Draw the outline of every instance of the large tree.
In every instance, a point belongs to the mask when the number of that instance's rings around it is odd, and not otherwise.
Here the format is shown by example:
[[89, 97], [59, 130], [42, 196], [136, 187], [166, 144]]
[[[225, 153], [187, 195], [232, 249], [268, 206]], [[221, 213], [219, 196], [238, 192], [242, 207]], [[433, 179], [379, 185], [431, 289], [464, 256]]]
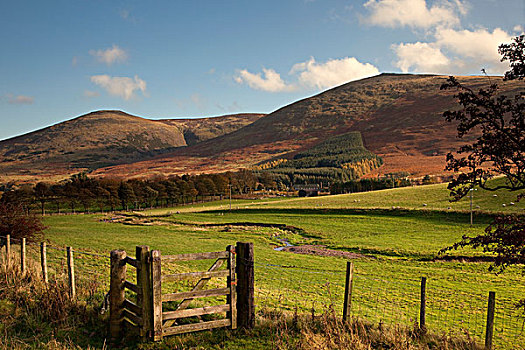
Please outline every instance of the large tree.
[[[489, 87], [475, 91], [463, 85], [455, 77], [450, 77], [440, 89], [456, 89], [456, 96], [462, 109], [444, 112], [445, 120], [458, 122], [457, 130], [459, 139], [466, 135], [478, 135], [473, 143], [465, 144], [454, 153], [447, 154], [447, 169], [460, 173], [448, 186], [454, 199], [458, 200], [466, 195], [475, 186], [491, 191], [505, 189], [516, 192], [518, 202], [523, 195], [525, 184], [525, 91], [521, 90], [513, 96], [501, 95], [497, 83], [490, 83]], [[495, 262], [491, 269], [497, 268], [501, 271], [510, 264], [525, 264], [525, 219], [523, 215], [513, 215], [509, 216], [498, 216], [483, 234], [473, 237], [464, 236], [461, 241], [442, 251], [468, 246], [481, 248], [496, 255]], [[512, 43], [499, 45], [499, 52], [502, 56], [502, 61], [509, 61], [510, 69], [505, 75], [504, 80], [521, 80], [525, 78], [525, 39], [522, 35], [513, 39]], [[487, 181], [496, 175], [504, 175], [504, 181]]]

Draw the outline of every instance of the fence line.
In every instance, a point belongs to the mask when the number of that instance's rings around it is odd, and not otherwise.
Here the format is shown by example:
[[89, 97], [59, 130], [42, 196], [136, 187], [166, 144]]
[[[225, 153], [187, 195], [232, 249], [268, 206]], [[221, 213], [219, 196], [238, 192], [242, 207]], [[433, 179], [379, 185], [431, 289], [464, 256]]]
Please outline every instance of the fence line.
[[26, 273], [28, 264], [28, 257], [33, 260], [40, 276], [46, 284], [51, 280], [63, 279], [67, 280], [70, 297], [77, 298], [77, 286], [84, 283], [95, 280], [103, 285], [109, 286], [109, 256], [73, 248], [71, 247], [60, 247], [49, 245], [48, 242], [26, 242], [26, 239], [11, 238], [9, 235], [4, 236], [0, 234], [0, 239], [5, 247], [4, 253], [8, 266], [17, 267], [17, 259], [15, 255], [19, 255], [19, 267], [22, 274]]
[[[342, 315], [345, 280], [344, 270], [337, 274], [333, 269], [325, 273], [308, 268], [282, 265], [255, 263], [256, 282], [255, 301], [257, 310], [261, 312], [274, 309], [286, 312], [309, 312], [314, 314], [320, 310], [325, 310], [330, 305], [338, 315]], [[383, 277], [353, 272], [351, 316], [365, 319], [378, 324], [403, 325], [409, 326], [418, 325], [421, 321], [421, 280], [415, 279], [388, 280]], [[469, 292], [439, 285], [437, 281], [427, 277], [425, 292], [425, 326], [434, 332], [450, 335], [467, 335], [481, 343], [485, 340], [487, 313], [487, 295], [481, 293]], [[496, 295], [494, 322], [493, 344], [499, 347], [523, 348], [525, 343], [525, 315], [514, 307], [517, 301], [504, 296]]]
[[[324, 270], [300, 266], [273, 264], [269, 262], [256, 262], [238, 257], [239, 261], [253, 264], [255, 268], [255, 307], [257, 311], [279, 310], [284, 312], [305, 313], [315, 316], [330, 307], [339, 315], [343, 315], [343, 309], [345, 290], [345, 269]], [[421, 322], [421, 282], [418, 278], [397, 278], [393, 280], [370, 274], [364, 274], [354, 270], [349, 317], [363, 318], [376, 323], [383, 324], [412, 326]], [[486, 333], [487, 307], [487, 295], [455, 289], [441, 285], [429, 275], [427, 279], [425, 291], [425, 326], [432, 331], [449, 335], [460, 334], [467, 334], [478, 342], [482, 342]], [[515, 308], [516, 300], [497, 294], [495, 304], [493, 343], [499, 347], [523, 348], [525, 341], [525, 314]], [[87, 280], [86, 274], [104, 285], [109, 287], [109, 256], [78, 249], [68, 248], [73, 253], [74, 269], [68, 280], [78, 284]], [[47, 276], [56, 278], [68, 274], [67, 248], [46, 245], [46, 256]], [[26, 242], [26, 256], [43, 258], [40, 243]], [[6, 248], [12, 256], [21, 252], [22, 240], [9, 237], [9, 243]], [[132, 281], [137, 277], [131, 274], [128, 279]], [[4, 243], [8, 237], [0, 236]], [[43, 266], [40, 271], [44, 275]]]

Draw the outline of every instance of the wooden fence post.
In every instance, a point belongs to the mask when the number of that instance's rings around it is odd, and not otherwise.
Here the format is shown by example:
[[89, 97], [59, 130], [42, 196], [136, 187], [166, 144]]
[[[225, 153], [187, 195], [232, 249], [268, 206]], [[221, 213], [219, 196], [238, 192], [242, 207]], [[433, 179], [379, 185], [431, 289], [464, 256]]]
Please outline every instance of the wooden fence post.
[[138, 262], [137, 275], [137, 285], [142, 289], [142, 293], [137, 295], [137, 305], [141, 308], [143, 323], [141, 331], [141, 335], [144, 340], [148, 337], [148, 332], [152, 332], [152, 305], [151, 284], [151, 280], [150, 276], [151, 272], [151, 265], [149, 262], [149, 257], [150, 251], [148, 246], [136, 246], [136, 258]]
[[125, 298], [125, 294], [124, 283], [126, 279], [126, 269], [127, 271], [125, 260], [126, 256], [126, 252], [121, 250], [113, 250], [110, 254], [111, 263], [110, 282], [110, 337], [113, 344], [119, 342], [122, 334], [121, 321], [121, 315]]
[[227, 264], [227, 267], [229, 271], [229, 274], [227, 278], [227, 284], [230, 289], [230, 293], [227, 297], [227, 303], [230, 304], [230, 311], [228, 317], [231, 318], [231, 329], [237, 329], [237, 299], [236, 295], [237, 283], [235, 270], [236, 262], [234, 257], [236, 253], [234, 246], [228, 245], [226, 249], [229, 253]]
[[344, 300], [343, 315], [343, 321], [347, 321], [349, 318], [351, 311], [352, 285], [353, 287], [353, 269], [354, 267], [353, 262], [347, 261], [346, 275], [345, 288]]
[[236, 246], [237, 262], [237, 323], [238, 327], [247, 328], [253, 328], [255, 321], [254, 288], [254, 262], [253, 243], [247, 243], [237, 242]]
[[11, 240], [10, 235], [6, 235], [6, 251], [7, 265], [9, 268], [11, 261]]
[[22, 275], [25, 275], [26, 271], [26, 238], [22, 238], [21, 241], [21, 251], [20, 255], [21, 263], [21, 271]]
[[420, 329], [424, 331], [426, 330], [426, 277], [422, 277], [421, 279], [421, 283], [420, 304]]
[[161, 266], [161, 252], [157, 250], [153, 250], [151, 253], [152, 275], [152, 291], [151, 289], [152, 296], [153, 318], [152, 322], [153, 330], [153, 340], [156, 341], [162, 340], [163, 335], [162, 324], [162, 299]]
[[493, 337], [494, 320], [495, 310], [495, 292], [491, 291], [492, 292], [489, 292], [487, 312], [486, 334], [485, 335], [485, 349], [489, 350], [492, 349]]
[[75, 279], [74, 262], [73, 251], [72, 247], [68, 247], [66, 248], [67, 254], [67, 259], [68, 277], [69, 283], [70, 297], [75, 299], [76, 295], [76, 288]]
[[47, 259], [46, 242], [41, 242], [40, 250], [41, 254], [41, 263], [42, 273], [42, 277], [45, 283], [48, 283], [48, 278]]

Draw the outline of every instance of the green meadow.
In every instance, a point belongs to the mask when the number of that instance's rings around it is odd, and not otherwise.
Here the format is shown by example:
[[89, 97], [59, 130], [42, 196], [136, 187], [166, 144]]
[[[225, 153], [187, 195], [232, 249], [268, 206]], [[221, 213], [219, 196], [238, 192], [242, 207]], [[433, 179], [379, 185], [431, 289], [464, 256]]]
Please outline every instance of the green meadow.
[[[412, 324], [418, 321], [420, 278], [427, 277], [428, 303], [427, 326], [439, 332], [468, 333], [480, 341], [483, 336], [488, 291], [495, 291], [497, 296], [496, 341], [501, 347], [521, 346], [519, 340], [523, 335], [519, 325], [523, 320], [512, 306], [524, 295], [525, 278], [522, 267], [512, 267], [500, 274], [490, 272], [486, 253], [469, 249], [447, 252], [447, 259], [438, 254], [439, 250], [456, 242], [464, 235], [481, 234], [496, 213], [523, 213], [523, 203], [509, 204], [517, 195], [506, 191], [489, 192], [477, 189], [474, 194], [474, 226], [470, 226], [469, 198], [450, 204], [446, 185], [440, 184], [363, 193], [309, 198], [279, 198], [233, 201], [231, 212], [227, 200], [133, 213], [49, 216], [45, 218], [47, 240], [55, 247], [72, 246], [79, 252], [78, 269], [107, 282], [109, 274], [108, 258], [82, 255], [81, 250], [107, 256], [112, 249], [123, 249], [133, 256], [136, 245], [147, 245], [160, 250], [163, 255], [224, 250], [226, 246], [241, 241], [255, 243], [256, 301], [258, 310], [275, 308], [286, 312], [319, 313], [331, 306], [338, 315], [342, 312], [346, 257], [299, 254], [273, 250], [286, 240], [294, 245], [318, 245], [328, 250], [360, 254], [352, 261], [355, 267], [352, 314], [375, 322]], [[208, 269], [210, 262], [165, 266], [171, 271], [192, 271]], [[56, 250], [54, 254], [57, 262], [64, 253]]]

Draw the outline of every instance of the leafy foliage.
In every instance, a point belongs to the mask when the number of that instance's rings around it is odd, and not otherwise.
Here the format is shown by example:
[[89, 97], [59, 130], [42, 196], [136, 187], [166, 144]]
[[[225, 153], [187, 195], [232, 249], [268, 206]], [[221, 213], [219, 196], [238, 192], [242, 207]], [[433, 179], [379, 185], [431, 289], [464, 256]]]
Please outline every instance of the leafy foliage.
[[451, 247], [443, 249], [442, 252], [452, 249], [456, 249], [467, 245], [475, 248], [482, 247], [484, 252], [489, 252], [496, 255], [494, 262], [488, 269], [492, 271], [496, 268], [501, 272], [508, 266], [516, 264], [525, 264], [525, 218], [514, 215], [508, 215], [506, 216], [499, 216], [485, 229], [485, 233], [474, 237], [464, 236], [462, 241], [455, 244]]
[[29, 240], [36, 240], [42, 237], [46, 227], [42, 224], [41, 217], [28, 213], [20, 203], [8, 203], [2, 202], [0, 205], [0, 235], [3, 236], [9, 235], [15, 239], [26, 238]]
[[[459, 83], [454, 77], [450, 77], [441, 89], [456, 88], [459, 92], [455, 95], [464, 109], [457, 111], [446, 111], [443, 116], [449, 121], [455, 120], [459, 122], [457, 129], [459, 138], [479, 130], [481, 134], [474, 143], [462, 146], [457, 153], [467, 153], [467, 157], [457, 158], [450, 152], [447, 157], [447, 169], [457, 171], [466, 168], [467, 172], [461, 174], [448, 185], [455, 199], [463, 198], [474, 185], [491, 191], [501, 188], [517, 191], [525, 189], [525, 92], [521, 91], [513, 97], [498, 95], [498, 84], [491, 84], [488, 89], [481, 89], [477, 93]], [[481, 247], [484, 251], [494, 253], [496, 257], [493, 267], [498, 267], [502, 271], [509, 265], [525, 263], [525, 216], [505, 216], [496, 218], [483, 234], [473, 237], [464, 236], [461, 241], [442, 250], [441, 252], [468, 246], [476, 248]], [[524, 35], [514, 38], [514, 43], [501, 45], [498, 50], [503, 56], [502, 61], [509, 60], [511, 69], [505, 75], [505, 79], [523, 79], [525, 75], [525, 50]], [[489, 185], [487, 179], [497, 174], [505, 176], [506, 182], [494, 186]], [[520, 194], [517, 201], [524, 195]]]
[[511, 69], [505, 73], [505, 80], [512, 80], [516, 79], [521, 80], [525, 77], [525, 35], [522, 35], [515, 38], [513, 43], [500, 45], [498, 51], [502, 56], [502, 61], [509, 60]]
[[[476, 92], [463, 85], [454, 77], [450, 77], [440, 89], [449, 89], [454, 88], [459, 91], [455, 96], [463, 107], [461, 110], [444, 112], [444, 116], [447, 121], [457, 121], [458, 138], [462, 138], [467, 135], [481, 131], [481, 134], [474, 143], [464, 145], [456, 152], [467, 156], [458, 157], [452, 153], [447, 154], [447, 169], [457, 172], [467, 168], [467, 172], [462, 173], [448, 185], [454, 198], [458, 199], [466, 195], [471, 188], [478, 186], [487, 190], [494, 190], [505, 188], [513, 191], [525, 188], [525, 121], [524, 117], [525, 103], [523, 92], [513, 97], [502, 96], [497, 94], [499, 87], [495, 84], [491, 84], [488, 89], [481, 89]], [[496, 174], [506, 175], [507, 183], [492, 187], [485, 182]]]

